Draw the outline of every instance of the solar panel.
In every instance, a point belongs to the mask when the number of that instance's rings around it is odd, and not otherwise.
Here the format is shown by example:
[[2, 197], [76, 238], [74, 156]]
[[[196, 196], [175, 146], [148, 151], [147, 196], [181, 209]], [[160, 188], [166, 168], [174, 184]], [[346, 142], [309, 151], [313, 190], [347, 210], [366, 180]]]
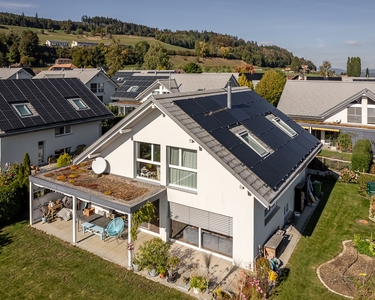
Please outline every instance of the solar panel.
[[226, 111], [238, 121], [241, 121], [249, 119], [249, 115], [243, 110], [237, 106], [235, 106], [228, 110]]
[[211, 116], [201, 113], [202, 114], [198, 114], [194, 115], [194, 120], [201, 126], [206, 130], [210, 132], [213, 130], [218, 129], [222, 127], [222, 124], [216, 119]]
[[219, 105], [209, 97], [205, 97], [200, 99], [199, 103], [196, 104], [199, 105], [207, 112], [214, 111], [216, 111], [222, 109], [223, 107]]
[[214, 130], [211, 132], [210, 132], [212, 136], [222, 144], [225, 148], [230, 149], [242, 143], [242, 141], [234, 134], [226, 128], [219, 128], [221, 129]]
[[271, 129], [276, 126], [274, 124], [263, 116], [257, 116], [247, 120], [245, 120], [241, 122], [245, 127], [253, 133], [253, 134], [258, 135]]
[[278, 149], [281, 147], [291, 139], [283, 132], [282, 131], [282, 135], [279, 130], [276, 128], [271, 128], [271, 129], [265, 132], [261, 133], [258, 137], [260, 139], [274, 150]]
[[185, 113], [189, 115], [202, 114], [206, 112], [207, 111], [204, 111], [202, 107], [196, 103], [194, 99], [190, 99], [186, 100], [179, 100], [174, 102], [174, 104], [181, 108]]
[[281, 181], [284, 177], [284, 175], [273, 167], [266, 161], [263, 161], [253, 167], [252, 170], [255, 174], [263, 180], [267, 185], [273, 189], [277, 189], [278, 186]]
[[229, 149], [231, 153], [239, 159], [245, 165], [249, 168], [251, 168], [262, 160], [262, 158], [254, 151], [248, 146], [242, 143], [231, 149]]
[[220, 111], [212, 115], [213, 118], [217, 120], [224, 126], [229, 126], [237, 123], [238, 122], [233, 116], [228, 113], [228, 111]]

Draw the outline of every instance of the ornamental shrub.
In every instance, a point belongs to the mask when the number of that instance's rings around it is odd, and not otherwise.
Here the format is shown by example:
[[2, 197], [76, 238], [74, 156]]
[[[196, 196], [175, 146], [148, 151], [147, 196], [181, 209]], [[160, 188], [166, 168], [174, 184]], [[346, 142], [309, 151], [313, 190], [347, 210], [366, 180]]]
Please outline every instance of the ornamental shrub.
[[354, 147], [353, 151], [352, 160], [352, 169], [358, 171], [367, 173], [369, 170], [372, 160], [372, 149], [371, 144], [369, 140], [361, 139], [363, 140], [358, 140]]
[[362, 196], [366, 197], [370, 197], [370, 196], [367, 192], [367, 183], [370, 182], [374, 182], [375, 180], [375, 176], [370, 175], [366, 174], [360, 174], [358, 178], [358, 193]]
[[354, 183], [354, 184], [358, 183], [358, 174], [357, 174], [353, 171], [346, 168], [345, 168], [340, 171], [340, 176], [339, 178], [341, 182], [346, 183]]
[[67, 153], [63, 153], [65, 154], [60, 155], [58, 159], [57, 160], [56, 167], [60, 167], [65, 166], [70, 164], [72, 159], [70, 155]]
[[21, 213], [21, 210], [25, 207], [23, 207], [20, 195], [20, 190], [18, 182], [14, 181], [6, 185], [0, 186], [0, 223], [8, 222], [12, 220]]

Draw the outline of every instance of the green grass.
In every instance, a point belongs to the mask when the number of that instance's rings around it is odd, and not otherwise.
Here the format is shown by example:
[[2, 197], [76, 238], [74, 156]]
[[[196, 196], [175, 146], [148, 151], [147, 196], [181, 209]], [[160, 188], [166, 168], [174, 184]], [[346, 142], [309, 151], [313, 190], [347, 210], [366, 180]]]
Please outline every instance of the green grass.
[[286, 267], [289, 271], [289, 275], [280, 283], [271, 299], [307, 299], [312, 300], [317, 299], [328, 299], [333, 300], [345, 298], [330, 292], [323, 286], [317, 276], [316, 271], [319, 265], [337, 256], [342, 250], [342, 241], [352, 239], [356, 233], [363, 237], [370, 237], [371, 233], [375, 233], [375, 223], [372, 223], [368, 226], [361, 225], [356, 222], [356, 219], [368, 219], [369, 201], [358, 195], [357, 189], [357, 185], [346, 184], [337, 182], [336, 184], [324, 180], [320, 178], [318, 179], [323, 182], [322, 188], [324, 195], [314, 213]]
[[62, 241], [55, 237], [47, 235], [29, 226], [27, 222], [23, 221], [2, 228], [0, 232], [0, 280], [1, 284], [0, 299], [127, 299], [194, 299], [176, 290], [147, 279], [117, 265], [104, 260], [97, 256]]
[[320, 154], [318, 155], [322, 156], [337, 159], [349, 161], [351, 161], [352, 155], [352, 153], [342, 153], [335, 151], [326, 150], [322, 150]]

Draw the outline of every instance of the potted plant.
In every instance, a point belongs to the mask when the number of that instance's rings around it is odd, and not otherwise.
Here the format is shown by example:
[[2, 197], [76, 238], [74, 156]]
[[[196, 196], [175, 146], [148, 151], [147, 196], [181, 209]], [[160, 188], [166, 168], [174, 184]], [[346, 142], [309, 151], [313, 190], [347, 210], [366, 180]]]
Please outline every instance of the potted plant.
[[230, 292], [223, 289], [219, 286], [213, 291], [213, 299], [216, 300], [230, 299], [232, 298], [232, 294]]
[[191, 287], [193, 288], [193, 292], [196, 294], [198, 294], [207, 288], [208, 282], [208, 281], [204, 276], [198, 275], [192, 275], [189, 282]]
[[47, 222], [48, 212], [48, 207], [46, 205], [42, 205], [39, 199], [38, 198], [39, 205], [39, 209], [41, 213], [42, 221], [42, 223], [46, 223]]
[[165, 266], [158, 266], [157, 271], [159, 274], [160, 278], [164, 279], [166, 275], [167, 271], [167, 267]]
[[169, 255], [169, 251], [171, 244], [163, 241], [159, 238], [153, 238], [152, 240], [146, 241], [139, 248], [139, 257], [141, 268], [146, 268], [149, 272], [150, 276], [157, 276], [157, 270], [163, 267], [167, 266], [167, 263]]
[[134, 271], [137, 272], [140, 270], [140, 265], [141, 263], [139, 258], [137, 254], [134, 254], [132, 261], [132, 266]]
[[168, 259], [167, 266], [168, 264], [168, 277], [167, 281], [173, 283], [176, 281], [177, 277], [177, 272], [175, 272], [175, 269], [180, 262], [180, 258], [179, 258], [176, 256], [170, 256]]

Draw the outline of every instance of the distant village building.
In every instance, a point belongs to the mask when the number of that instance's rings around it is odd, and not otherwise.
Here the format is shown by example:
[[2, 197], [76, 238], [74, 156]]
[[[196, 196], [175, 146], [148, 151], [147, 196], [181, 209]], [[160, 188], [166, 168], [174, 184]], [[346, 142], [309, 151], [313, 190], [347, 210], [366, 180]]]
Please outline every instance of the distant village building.
[[54, 46], [59, 47], [69, 47], [69, 42], [65, 41], [60, 41], [46, 40], [46, 45], [50, 47]]
[[72, 41], [71, 46], [72, 47], [77, 47], [81, 46], [88, 47], [98, 46], [99, 44], [100, 43], [90, 42], [74, 41]]

